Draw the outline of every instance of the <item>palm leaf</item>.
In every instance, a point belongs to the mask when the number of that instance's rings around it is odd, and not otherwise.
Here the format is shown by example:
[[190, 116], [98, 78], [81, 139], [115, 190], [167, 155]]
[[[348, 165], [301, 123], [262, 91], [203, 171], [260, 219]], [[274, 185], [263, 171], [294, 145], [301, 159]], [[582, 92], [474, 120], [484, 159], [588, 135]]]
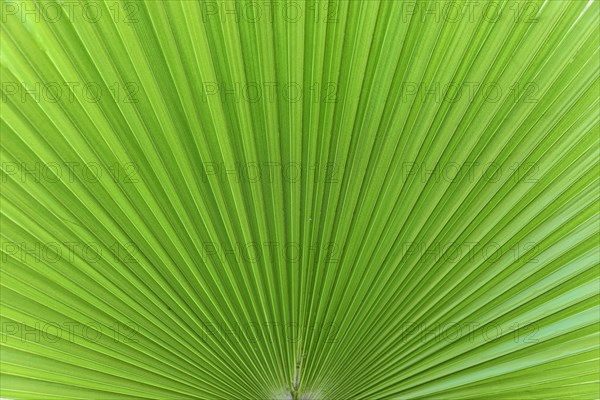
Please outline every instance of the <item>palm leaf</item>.
[[599, 42], [598, 3], [593, 1], [509, 1], [483, 2], [306, 0], [302, 1], [4, 1], [1, 8], [2, 142], [1, 397], [19, 399], [220, 399], [597, 398], [599, 388], [598, 160]]

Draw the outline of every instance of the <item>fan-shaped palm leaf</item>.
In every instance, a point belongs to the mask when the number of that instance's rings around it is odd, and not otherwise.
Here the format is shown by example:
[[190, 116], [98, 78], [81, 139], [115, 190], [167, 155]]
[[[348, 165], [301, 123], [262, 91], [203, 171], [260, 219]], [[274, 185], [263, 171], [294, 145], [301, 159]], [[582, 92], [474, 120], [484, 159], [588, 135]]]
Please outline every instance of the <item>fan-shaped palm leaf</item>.
[[599, 366], [598, 180], [599, 176], [599, 9], [594, 1], [360, 1], [356, 0], [256, 1], [5, 1], [1, 3], [2, 143], [1, 397], [19, 399], [320, 399], [597, 398]]

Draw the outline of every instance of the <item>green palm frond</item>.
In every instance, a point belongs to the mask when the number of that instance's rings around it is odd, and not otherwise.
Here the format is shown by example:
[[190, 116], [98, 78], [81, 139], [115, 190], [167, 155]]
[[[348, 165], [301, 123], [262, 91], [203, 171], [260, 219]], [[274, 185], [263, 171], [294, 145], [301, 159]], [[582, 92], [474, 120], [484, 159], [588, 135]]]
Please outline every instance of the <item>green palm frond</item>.
[[319, 399], [323, 400], [428, 399], [596, 399], [599, 392], [599, 176], [600, 27], [597, 1], [277, 0], [176, 0], [110, 1], [3, 0], [0, 29], [2, 165], [1, 371], [0, 397], [7, 399]]

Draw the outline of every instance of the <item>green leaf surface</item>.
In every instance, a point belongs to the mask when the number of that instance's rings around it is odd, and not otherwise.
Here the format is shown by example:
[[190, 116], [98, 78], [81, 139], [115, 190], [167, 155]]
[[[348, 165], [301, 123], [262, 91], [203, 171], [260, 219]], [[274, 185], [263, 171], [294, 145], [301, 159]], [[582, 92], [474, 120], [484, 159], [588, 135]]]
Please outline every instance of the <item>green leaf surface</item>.
[[283, 399], [346, 400], [407, 399], [596, 399], [600, 390], [600, 202], [600, 22], [598, 1], [520, 0], [476, 1], [402, 0], [105, 0], [1, 0], [1, 219], [2, 225], [0, 395], [3, 399], [197, 399], [218, 400]]

